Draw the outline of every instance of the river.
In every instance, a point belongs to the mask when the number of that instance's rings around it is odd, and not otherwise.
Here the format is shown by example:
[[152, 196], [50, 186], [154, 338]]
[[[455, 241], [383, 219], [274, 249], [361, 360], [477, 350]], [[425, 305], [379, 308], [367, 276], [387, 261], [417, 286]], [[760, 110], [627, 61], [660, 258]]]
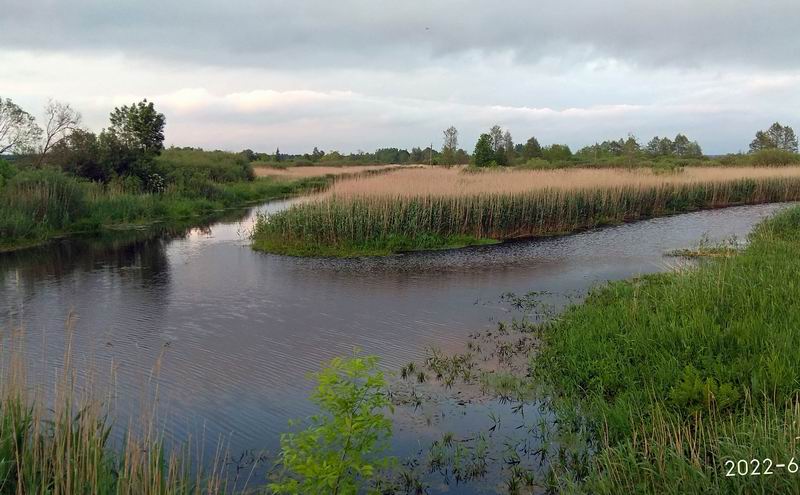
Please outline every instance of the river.
[[[147, 373], [164, 351], [158, 377], [161, 416], [169, 435], [229, 439], [233, 453], [253, 449], [275, 450], [289, 419], [307, 416], [314, 411], [307, 398], [313, 384], [305, 377], [333, 356], [349, 354], [356, 347], [381, 357], [382, 367], [395, 371], [408, 362], [421, 359], [429, 346], [459, 351], [470, 333], [490, 327], [510, 314], [498, 298], [505, 292], [547, 291], [559, 296], [582, 295], [594, 284], [670, 269], [680, 261], [664, 254], [669, 250], [692, 246], [704, 237], [716, 241], [735, 235], [743, 240], [755, 224], [785, 205], [744, 206], [672, 216], [583, 232], [574, 235], [455, 250], [358, 259], [301, 259], [259, 253], [249, 249], [247, 235], [257, 213], [284, 209], [291, 201], [277, 201], [239, 213], [236, 218], [176, 233], [114, 235], [102, 239], [74, 237], [33, 249], [0, 255], [0, 308], [7, 326], [24, 325], [28, 351], [45, 370], [60, 362], [65, 343], [65, 319], [71, 311], [76, 317], [73, 346], [78, 367], [93, 367], [102, 378], [113, 367], [117, 413], [134, 412]], [[414, 426], [398, 428], [396, 443], [404, 453], [418, 440]]]

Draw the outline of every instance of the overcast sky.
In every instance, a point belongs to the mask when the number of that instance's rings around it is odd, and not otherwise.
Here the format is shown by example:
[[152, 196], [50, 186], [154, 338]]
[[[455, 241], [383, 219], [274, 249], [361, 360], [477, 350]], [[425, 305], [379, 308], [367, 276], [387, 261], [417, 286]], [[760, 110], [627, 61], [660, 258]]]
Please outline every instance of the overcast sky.
[[441, 146], [442, 129], [454, 124], [460, 131], [460, 145], [471, 151], [478, 135], [496, 123], [509, 129], [518, 143], [535, 134], [542, 143], [567, 143], [573, 148], [633, 133], [641, 140], [683, 132], [700, 143], [708, 154], [745, 150], [755, 131], [777, 121], [800, 128], [800, 0], [613, 0], [399, 1], [137, 0], [0, 0], [0, 93], [37, 115], [49, 97], [68, 102], [81, 111], [88, 128], [100, 131], [113, 107], [148, 97], [167, 118], [167, 144], [214, 149], [303, 152], [315, 147], [346, 152], [381, 147]]

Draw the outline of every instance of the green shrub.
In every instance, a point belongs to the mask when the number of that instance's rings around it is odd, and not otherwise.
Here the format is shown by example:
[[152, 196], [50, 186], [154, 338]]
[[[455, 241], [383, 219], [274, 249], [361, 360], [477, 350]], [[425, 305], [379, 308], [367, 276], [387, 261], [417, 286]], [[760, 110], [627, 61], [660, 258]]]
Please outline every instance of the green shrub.
[[786, 166], [800, 163], [800, 154], [775, 148], [773, 149], [764, 149], [753, 153], [748, 156], [750, 163], [755, 166]]
[[280, 480], [269, 486], [277, 494], [360, 494], [390, 460], [381, 457], [391, 435], [391, 421], [384, 416], [384, 411], [391, 407], [386, 391], [386, 383], [382, 373], [377, 370], [377, 357], [356, 355], [349, 359], [334, 358], [325, 369], [314, 375], [318, 384], [312, 399], [322, 412], [312, 417], [306, 430], [282, 435], [280, 461], [283, 472]]

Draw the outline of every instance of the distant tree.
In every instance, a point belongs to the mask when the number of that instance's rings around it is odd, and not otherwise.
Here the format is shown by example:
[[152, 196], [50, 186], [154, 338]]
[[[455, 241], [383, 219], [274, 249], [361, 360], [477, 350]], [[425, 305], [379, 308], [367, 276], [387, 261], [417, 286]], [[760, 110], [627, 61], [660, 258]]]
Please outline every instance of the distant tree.
[[645, 148], [645, 153], [650, 156], [653, 157], [659, 156], [661, 145], [660, 147], [661, 141], [657, 135], [648, 142]]
[[673, 141], [673, 151], [676, 156], [682, 157], [687, 155], [690, 144], [689, 139], [685, 135], [678, 133]]
[[793, 129], [788, 126], [782, 126], [779, 122], [774, 122], [767, 131], [758, 131], [754, 139], [750, 145], [750, 152], [754, 152], [762, 150], [775, 148], [786, 151], [793, 152], [798, 152], [798, 140]]
[[452, 165], [456, 163], [456, 152], [458, 148], [458, 130], [453, 126], [451, 126], [444, 131], [443, 132], [442, 162], [443, 165]]
[[622, 152], [625, 156], [630, 158], [635, 157], [640, 153], [641, 147], [637, 140], [633, 134], [628, 134], [627, 139], [623, 142], [622, 147]]
[[256, 154], [253, 150], [249, 149], [244, 149], [240, 154], [249, 162], [255, 161], [257, 159], [257, 155]]
[[40, 167], [48, 151], [67, 137], [78, 128], [82, 116], [68, 104], [50, 100], [45, 108], [45, 120], [44, 139], [37, 163]]
[[480, 136], [476, 144], [473, 156], [476, 167], [484, 167], [492, 165], [495, 161], [496, 153], [493, 146], [493, 139], [490, 134], [483, 133]]
[[659, 151], [658, 156], [670, 156], [674, 155], [675, 147], [674, 149], [674, 144], [672, 140], [666, 137], [660, 139], [659, 144]]
[[535, 137], [530, 137], [524, 145], [524, 149], [522, 153], [523, 157], [527, 160], [534, 158], [542, 158], [542, 148], [538, 141]]
[[32, 151], [38, 142], [42, 133], [41, 129], [36, 125], [35, 118], [27, 112], [22, 109], [10, 99], [0, 97], [0, 155], [8, 152], [17, 153], [23, 153]]
[[319, 161], [325, 154], [325, 152], [320, 150], [315, 146], [313, 149], [311, 156], [313, 161]]
[[498, 152], [503, 146], [504, 141], [503, 140], [504, 137], [502, 128], [498, 125], [495, 125], [490, 129], [489, 134], [491, 138], [492, 148], [494, 152]]
[[572, 153], [568, 145], [554, 144], [543, 149], [543, 158], [551, 162], [564, 161], [569, 161], [572, 157]]
[[503, 141], [503, 152], [506, 164], [512, 163], [516, 156], [514, 142], [511, 134], [507, 129], [504, 134]]
[[156, 111], [153, 103], [146, 100], [127, 106], [118, 107], [111, 113], [109, 130], [121, 143], [130, 148], [134, 149], [147, 156], [159, 155], [163, 148], [165, 120], [164, 115]]
[[465, 164], [469, 163], [470, 158], [467, 152], [463, 149], [459, 148], [456, 152], [456, 156], [455, 161], [456, 164]]
[[279, 148], [276, 148], [276, 150], [274, 159], [276, 162], [280, 162], [282, 161], [282, 157]]

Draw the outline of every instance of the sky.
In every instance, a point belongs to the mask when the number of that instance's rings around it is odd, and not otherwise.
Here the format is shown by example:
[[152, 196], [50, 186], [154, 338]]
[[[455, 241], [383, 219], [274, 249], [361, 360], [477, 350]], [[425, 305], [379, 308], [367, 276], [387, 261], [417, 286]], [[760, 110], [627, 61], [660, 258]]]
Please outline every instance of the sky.
[[479, 134], [496, 124], [508, 129], [519, 143], [534, 135], [542, 144], [563, 143], [575, 149], [599, 141], [634, 135], [641, 141], [681, 132], [698, 141], [707, 154], [745, 151], [755, 132], [776, 121], [800, 128], [800, 2], [796, 0], [543, 0], [467, 1], [445, 0], [362, 1], [352, 0], [159, 0], [0, 0], [0, 93], [38, 117], [49, 98], [67, 102], [82, 113], [84, 126], [99, 132], [114, 107], [147, 98], [167, 117], [166, 144], [210, 149], [307, 152], [313, 147], [348, 152], [386, 147], [442, 146], [442, 131], [453, 124], [459, 130], [460, 146], [471, 151]]

